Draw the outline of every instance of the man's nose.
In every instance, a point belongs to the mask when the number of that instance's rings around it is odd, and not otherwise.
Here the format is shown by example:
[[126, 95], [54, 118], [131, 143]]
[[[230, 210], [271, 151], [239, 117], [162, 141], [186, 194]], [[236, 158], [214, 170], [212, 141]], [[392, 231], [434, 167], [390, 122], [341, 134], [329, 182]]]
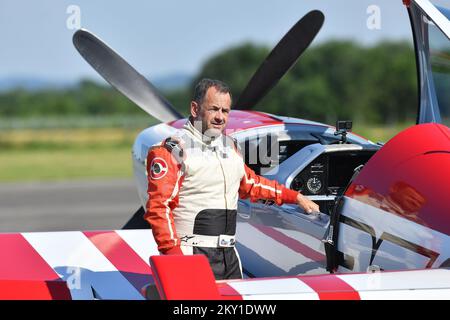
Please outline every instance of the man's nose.
[[225, 120], [225, 118], [223, 112], [220, 110], [218, 110], [215, 114], [215, 120], [217, 121], [224, 122]]

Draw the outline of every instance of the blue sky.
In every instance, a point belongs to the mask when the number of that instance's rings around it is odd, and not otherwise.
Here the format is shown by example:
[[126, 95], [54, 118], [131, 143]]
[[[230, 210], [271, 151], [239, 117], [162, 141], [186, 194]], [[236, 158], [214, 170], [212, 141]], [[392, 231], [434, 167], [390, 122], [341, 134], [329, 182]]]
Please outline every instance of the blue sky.
[[[44, 0], [36, 1], [14, 0], [0, 0], [0, 78], [11, 77], [41, 77], [53, 80], [74, 81], [82, 77], [100, 79], [77, 53], [72, 44], [71, 38], [74, 31], [67, 28], [66, 23], [69, 15], [66, 11], [69, 5], [77, 5], [80, 9], [81, 26], [92, 31], [104, 40], [145, 76], [156, 77], [178, 72], [195, 73], [209, 56], [227, 47], [246, 41], [250, 41], [273, 46], [295, 22], [312, 9], [321, 9], [327, 19], [315, 43], [338, 38], [352, 39], [368, 45], [384, 39], [405, 39], [412, 42], [408, 16], [401, 0], [271, 0], [267, 1], [247, 0], [231, 0], [225, 1], [203, 0], [177, 1], [173, 0], [157, 1], [134, 0], [126, 1], [88, 0]], [[367, 26], [368, 17], [367, 8], [373, 4], [380, 8], [380, 30], [370, 30]]]

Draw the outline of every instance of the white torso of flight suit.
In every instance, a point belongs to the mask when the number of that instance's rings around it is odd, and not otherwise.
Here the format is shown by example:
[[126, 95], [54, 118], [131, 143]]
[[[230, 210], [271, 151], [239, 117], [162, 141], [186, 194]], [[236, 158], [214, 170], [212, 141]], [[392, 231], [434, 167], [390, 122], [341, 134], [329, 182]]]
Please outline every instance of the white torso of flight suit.
[[237, 152], [234, 147], [233, 141], [228, 137], [221, 136], [211, 141], [204, 141], [205, 137], [188, 121], [184, 128], [180, 130], [176, 136], [181, 142], [183, 151], [184, 175], [179, 191], [179, 202], [177, 207], [173, 209], [173, 213], [175, 226], [178, 236], [189, 235], [193, 234], [195, 218], [200, 211], [207, 209], [220, 209], [237, 210], [240, 182], [245, 174], [244, 162], [241, 156]]

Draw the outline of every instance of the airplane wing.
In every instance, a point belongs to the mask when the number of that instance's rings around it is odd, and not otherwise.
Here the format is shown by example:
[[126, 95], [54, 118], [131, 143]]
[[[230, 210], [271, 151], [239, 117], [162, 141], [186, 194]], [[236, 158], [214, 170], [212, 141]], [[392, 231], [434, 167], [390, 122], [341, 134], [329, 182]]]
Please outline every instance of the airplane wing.
[[[449, 299], [450, 287], [450, 269], [432, 269], [350, 274], [326, 274], [322, 275], [243, 279], [237, 280], [214, 281], [212, 272], [205, 257], [198, 255], [196, 256], [157, 256], [151, 257], [151, 263], [156, 281], [156, 285], [161, 296], [166, 299], [186, 300], [195, 299], [256, 300], [384, 300]], [[201, 279], [192, 270], [201, 275]], [[196, 290], [190, 290], [195, 286]]]
[[116, 231], [84, 231], [0, 234], [0, 259], [2, 263], [0, 267], [0, 299], [70, 299], [79, 300], [102, 299], [141, 300], [148, 298], [155, 298], [155, 286], [159, 293], [159, 297], [167, 299], [221, 299], [225, 300], [260, 299], [301, 299], [448, 299], [450, 295], [450, 269], [433, 269], [387, 272], [377, 273], [308, 275], [298, 276], [215, 281], [206, 258], [200, 255], [190, 256], [159, 256], [151, 230], [118, 230]]
[[[149, 264], [149, 256], [159, 254], [151, 230], [118, 230], [116, 231], [93, 231], [43, 232], [0, 234], [0, 262], [0, 299], [59, 299], [90, 300], [97, 299], [144, 300], [140, 289], [153, 281], [151, 268]], [[11, 290], [20, 285], [27, 288], [18, 294]], [[68, 291], [61, 291], [61, 282], [66, 283]]]

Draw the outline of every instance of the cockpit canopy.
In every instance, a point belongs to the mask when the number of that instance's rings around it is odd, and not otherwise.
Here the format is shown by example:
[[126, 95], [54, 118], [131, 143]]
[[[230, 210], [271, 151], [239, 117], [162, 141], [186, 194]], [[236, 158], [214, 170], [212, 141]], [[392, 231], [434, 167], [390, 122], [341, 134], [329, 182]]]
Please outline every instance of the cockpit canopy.
[[420, 80], [420, 102], [419, 111], [417, 123], [435, 122], [450, 125], [450, 13], [450, 6], [442, 1], [436, 0], [431, 2], [427, 0], [413, 0], [410, 5], [409, 12], [413, 29]]

